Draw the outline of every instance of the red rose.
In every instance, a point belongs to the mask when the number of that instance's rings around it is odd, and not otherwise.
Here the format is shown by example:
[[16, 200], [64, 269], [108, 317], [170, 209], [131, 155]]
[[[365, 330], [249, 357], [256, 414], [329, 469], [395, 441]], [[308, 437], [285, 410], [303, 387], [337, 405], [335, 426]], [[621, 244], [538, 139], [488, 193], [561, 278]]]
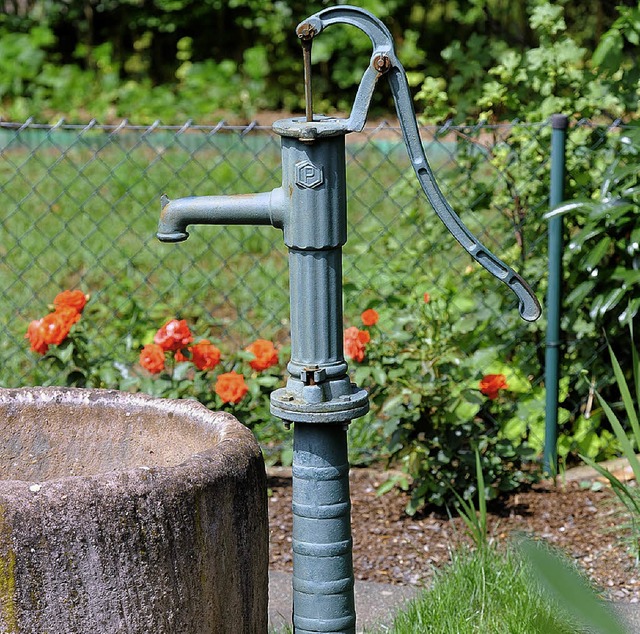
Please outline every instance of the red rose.
[[378, 322], [379, 318], [379, 314], [373, 309], [366, 309], [361, 315], [362, 322], [366, 326], [373, 326]]
[[53, 303], [56, 309], [65, 306], [73, 308], [79, 313], [84, 309], [89, 297], [79, 290], [72, 291], [70, 290], [65, 290], [57, 295], [54, 299]]
[[158, 330], [154, 337], [154, 342], [162, 347], [163, 351], [173, 351], [180, 350], [187, 347], [192, 341], [193, 337], [185, 320], [179, 320], [173, 319]]
[[192, 356], [192, 360], [194, 364], [198, 369], [203, 371], [210, 370], [216, 367], [220, 361], [221, 356], [221, 352], [215, 345], [211, 344], [208, 340], [204, 339], [189, 348]]
[[165, 368], [165, 353], [162, 347], [158, 344], [152, 343], [154, 344], [148, 344], [143, 347], [140, 354], [139, 362], [142, 367], [153, 374], [158, 374]]
[[496, 399], [498, 396], [499, 389], [508, 389], [505, 375], [501, 374], [490, 374], [484, 376], [479, 383], [479, 387], [480, 391], [492, 400]]
[[215, 391], [224, 403], [237, 403], [249, 392], [243, 375], [232, 371], [227, 373], [220, 374], [217, 378], [215, 386]]
[[245, 349], [256, 357], [250, 362], [250, 366], [257, 371], [262, 371], [278, 363], [278, 354], [272, 342], [262, 339], [258, 339]]
[[345, 355], [357, 362], [363, 362], [365, 355], [365, 344], [369, 342], [370, 336], [368, 332], [359, 330], [357, 327], [353, 326], [344, 330], [344, 347]]
[[30, 346], [31, 350], [40, 354], [43, 355], [48, 351], [49, 345], [45, 339], [45, 331], [43, 325], [43, 319], [41, 319], [32, 321], [29, 325], [25, 336], [30, 342]]
[[423, 297], [424, 301], [424, 303], [429, 303], [431, 298], [429, 293], [425, 292]]

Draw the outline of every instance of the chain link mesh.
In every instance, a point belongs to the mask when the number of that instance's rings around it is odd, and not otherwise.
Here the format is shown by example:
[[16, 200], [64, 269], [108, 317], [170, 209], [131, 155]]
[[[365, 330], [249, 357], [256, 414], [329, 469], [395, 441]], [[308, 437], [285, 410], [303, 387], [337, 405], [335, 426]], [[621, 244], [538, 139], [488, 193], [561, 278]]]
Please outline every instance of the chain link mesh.
[[[54, 295], [65, 288], [80, 288], [92, 295], [92, 303], [104, 307], [94, 317], [107, 323], [123, 314], [131, 315], [131, 303], [158, 326], [173, 317], [196, 317], [205, 313], [214, 325], [214, 335], [241, 347], [257, 336], [286, 342], [288, 330], [287, 256], [280, 233], [269, 227], [199, 227], [183, 246], [161, 244], [155, 237], [162, 192], [173, 198], [191, 195], [250, 193], [270, 190], [280, 185], [280, 139], [268, 128], [254, 124], [244, 127], [226, 125], [136, 126], [124, 122], [118, 125], [40, 125], [30, 120], [23, 124], [0, 122], [0, 194], [3, 236], [0, 257], [2, 386], [11, 387], [29, 384], [34, 359], [23, 336], [30, 321], [45, 313]], [[412, 172], [399, 129], [387, 122], [347, 137], [349, 239], [344, 251], [346, 325], [356, 317], [370, 298], [391, 301], [395, 294], [414, 291], [417, 278], [432, 295], [452, 274], [463, 283], [481, 289], [483, 306], [500, 330], [515, 329], [517, 302], [493, 277], [482, 271], [442, 228], [422, 194]], [[547, 246], [546, 223], [541, 219], [548, 206], [550, 125], [514, 123], [498, 125], [423, 127], [421, 133], [426, 152], [444, 193], [464, 221], [485, 245], [524, 275], [543, 301], [546, 287], [543, 261]], [[584, 132], [567, 146], [567, 197], [592, 194], [594, 173], [585, 169], [591, 155], [618, 125], [600, 126], [584, 120], [572, 126]], [[543, 323], [530, 327], [539, 344], [533, 351], [534, 382], [542, 381]], [[132, 342], [109, 342], [113, 349]], [[391, 284], [387, 270], [395, 273]], [[523, 178], [522, 164], [529, 170]]]

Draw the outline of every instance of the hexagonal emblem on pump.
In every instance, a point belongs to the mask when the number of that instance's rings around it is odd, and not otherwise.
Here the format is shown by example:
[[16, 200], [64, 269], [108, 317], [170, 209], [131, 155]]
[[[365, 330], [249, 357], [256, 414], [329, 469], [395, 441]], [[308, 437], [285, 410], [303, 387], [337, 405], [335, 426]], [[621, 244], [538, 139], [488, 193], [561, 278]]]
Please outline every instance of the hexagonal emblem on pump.
[[315, 165], [308, 160], [303, 160], [295, 164], [295, 181], [298, 186], [305, 188], [314, 188], [320, 186], [323, 182], [323, 172], [322, 168]]

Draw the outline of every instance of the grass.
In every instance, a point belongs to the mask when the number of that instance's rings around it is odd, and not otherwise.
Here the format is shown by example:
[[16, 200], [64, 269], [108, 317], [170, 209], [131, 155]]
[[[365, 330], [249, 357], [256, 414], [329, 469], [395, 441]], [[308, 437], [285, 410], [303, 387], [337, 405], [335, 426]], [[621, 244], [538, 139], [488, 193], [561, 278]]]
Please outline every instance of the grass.
[[574, 634], [588, 631], [581, 628], [569, 618], [558, 602], [549, 596], [540, 583], [536, 581], [529, 567], [514, 549], [500, 551], [491, 547], [475, 551], [465, 550], [454, 553], [450, 564], [437, 573], [433, 587], [411, 603], [408, 608], [397, 616], [390, 631], [395, 634], [521, 634]]

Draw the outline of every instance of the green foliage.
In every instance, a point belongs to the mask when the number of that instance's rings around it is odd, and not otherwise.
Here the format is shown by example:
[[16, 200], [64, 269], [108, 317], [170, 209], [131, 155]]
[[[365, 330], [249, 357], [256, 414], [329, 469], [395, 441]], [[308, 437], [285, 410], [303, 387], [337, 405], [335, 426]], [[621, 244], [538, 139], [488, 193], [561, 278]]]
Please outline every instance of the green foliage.
[[442, 56], [448, 65], [448, 83], [431, 76], [426, 78], [417, 96], [418, 102], [424, 105], [423, 120], [437, 121], [450, 116], [457, 118], [475, 116], [481, 119], [502, 121], [517, 118], [529, 121], [543, 121], [556, 112], [589, 118], [605, 115], [615, 117], [638, 112], [637, 90], [638, 68], [623, 51], [622, 40], [626, 37], [630, 43], [638, 38], [638, 10], [620, 7], [620, 16], [602, 38], [593, 56], [589, 57], [588, 49], [580, 44], [575, 33], [569, 32], [565, 19], [565, 4], [535, 0], [527, 3], [529, 25], [536, 44], [526, 48], [510, 46], [507, 42], [483, 35], [475, 35], [467, 41], [455, 40], [443, 50]]
[[[602, 428], [599, 413], [591, 414], [589, 388], [575, 378], [586, 365], [594, 367], [593, 383], [599, 387], [612, 382], [605, 369], [592, 363], [604, 343], [602, 332], [606, 331], [624, 367], [628, 368], [628, 350], [622, 341], [620, 318], [629, 302], [634, 316], [638, 308], [634, 241], [637, 212], [638, 137], [635, 123], [618, 130], [593, 125], [569, 127], [567, 144], [565, 196], [569, 203], [564, 207], [567, 239], [564, 260], [566, 292], [562, 321], [563, 337], [566, 341], [563, 372], [565, 379], [561, 396], [559, 454], [564, 458], [586, 453], [596, 460], [613, 456], [616, 446], [610, 431]], [[425, 80], [417, 97], [424, 105], [423, 119], [429, 121], [469, 115], [500, 121], [515, 118], [544, 122], [555, 112], [577, 117], [632, 117], [638, 113], [637, 86], [637, 64], [628, 62], [628, 53], [636, 39], [637, 9], [620, 7], [618, 16], [592, 58], [575, 29], [569, 32], [566, 17], [571, 5], [536, 1], [525, 5], [534, 45], [523, 49], [483, 36], [451, 43], [442, 56], [450, 65], [451, 78], [447, 81], [432, 77]], [[515, 126], [501, 140], [500, 133], [488, 140], [486, 130], [469, 144], [461, 144], [455, 160], [470, 177], [455, 184], [455, 196], [474, 213], [468, 224], [481, 227], [487, 209], [503, 216], [515, 233], [517, 246], [508, 261], [528, 280], [541, 280], [535, 289], [542, 300], [546, 291], [544, 250], [537, 237], [547, 232], [541, 210], [547, 202], [550, 183], [547, 164], [550, 142], [549, 127]], [[537, 435], [542, 431], [540, 415], [545, 397], [541, 390], [539, 408], [529, 415], [529, 428]], [[540, 335], [531, 333], [513, 337], [520, 346], [540, 339]], [[500, 235], [508, 233], [507, 223]]]
[[614, 340], [619, 340], [620, 326], [629, 316], [634, 318], [640, 308], [638, 293], [640, 282], [640, 229], [637, 222], [640, 209], [640, 125], [629, 125], [615, 141], [612, 160], [604, 175], [600, 186], [591, 197], [574, 199], [561, 205], [547, 214], [546, 219], [563, 214], [570, 223], [570, 235], [563, 263], [569, 273], [568, 287], [572, 289], [566, 298], [567, 310], [565, 318], [568, 322], [579, 320], [591, 323], [592, 335], [597, 328], [604, 328]]
[[[0, 18], [0, 99], [4, 115], [18, 120], [27, 116], [86, 119], [92, 117], [105, 122], [126, 117], [144, 123], [160, 118], [171, 123], [192, 117], [202, 124], [229, 114], [249, 118], [261, 108], [296, 110], [303, 108], [302, 59], [294, 28], [299, 21], [326, 6], [325, 1], [193, 0], [126, 0], [122, 1], [28, 0], [27, 9], [10, 2]], [[622, 103], [634, 111], [634, 88], [638, 73], [631, 48], [638, 39], [637, 9], [621, 6], [619, 15], [611, 15], [605, 0], [594, 0], [588, 16], [575, 7], [536, 2], [506, 4], [500, 0], [469, 0], [421, 5], [409, 0], [353, 0], [355, 4], [373, 12], [389, 26], [395, 38], [397, 51], [414, 85], [423, 84], [420, 99], [435, 102], [427, 115], [440, 119], [452, 112], [464, 118], [484, 110], [504, 116], [506, 107], [528, 106], [526, 82], [539, 82], [535, 95], [559, 87], [565, 100], [579, 82], [586, 51], [595, 49], [593, 68], [606, 79], [606, 91], [596, 95], [606, 109]], [[370, 42], [356, 28], [329, 28], [314, 44], [314, 86], [317, 112], [349, 109], [356, 87], [371, 56]], [[376, 91], [373, 105], [388, 113], [392, 103], [388, 91]], [[512, 84], [507, 91], [498, 84], [506, 76]], [[452, 78], [444, 89], [440, 77]], [[598, 43], [593, 37], [604, 30], [605, 34]], [[550, 108], [555, 99], [546, 94]], [[486, 105], [476, 107], [480, 96]]]
[[[538, 395], [516, 363], [487, 363], [487, 348], [472, 354], [465, 353], [470, 337], [479, 342], [493, 319], [483, 312], [471, 294], [462, 294], [454, 288], [444, 289], [425, 300], [418, 292], [399, 289], [391, 306], [372, 305], [380, 311], [380, 327], [373, 326], [365, 358], [354, 371], [355, 382], [369, 389], [372, 404], [371, 423], [386, 441], [389, 459], [400, 464], [407, 478], [392, 478], [382, 491], [396, 484], [411, 488], [411, 498], [406, 511], [411, 514], [429, 504], [440, 506], [455, 504], [457, 493], [467, 500], [477, 493], [479, 465], [484, 476], [483, 498], [493, 499], [501, 492], [512, 490], [536, 477], [524, 467], [535, 453], [526, 440], [527, 432], [513, 440], [503, 433], [504, 424], [521, 418], [520, 409]], [[503, 374], [508, 387], [492, 398], [480, 393], [479, 381], [489, 373]]]

